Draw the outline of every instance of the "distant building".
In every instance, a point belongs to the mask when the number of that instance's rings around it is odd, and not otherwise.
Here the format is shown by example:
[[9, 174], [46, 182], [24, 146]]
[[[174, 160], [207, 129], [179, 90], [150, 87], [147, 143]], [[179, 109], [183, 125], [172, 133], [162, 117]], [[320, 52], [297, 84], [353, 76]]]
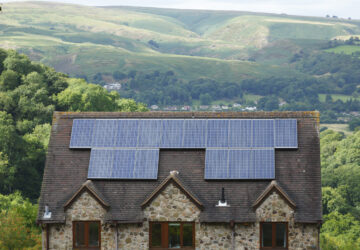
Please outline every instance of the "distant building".
[[234, 103], [233, 106], [235, 108], [240, 108], [242, 105], [238, 103]]
[[204, 110], [210, 109], [209, 108], [209, 106], [207, 105], [200, 105], [199, 109]]
[[157, 105], [152, 105], [151, 104], [150, 109], [154, 110], [158, 110], [159, 108], [159, 106]]
[[166, 111], [176, 111], [179, 109], [175, 106], [168, 106], [163, 109]]
[[212, 107], [212, 110], [221, 110], [221, 109], [220, 105], [212, 105], [211, 109]]
[[246, 107], [242, 110], [251, 111], [255, 111], [258, 109], [254, 106], [252, 107]]
[[191, 109], [191, 107], [187, 105], [184, 106], [180, 109], [183, 111], [190, 111]]
[[109, 91], [111, 91], [116, 90], [114, 91], [120, 90], [122, 86], [121, 84], [116, 82], [117, 83], [111, 83], [104, 85], [104, 88], [108, 90]]
[[230, 108], [228, 106], [224, 105], [220, 107], [222, 108], [220, 109], [224, 110], [228, 110]]

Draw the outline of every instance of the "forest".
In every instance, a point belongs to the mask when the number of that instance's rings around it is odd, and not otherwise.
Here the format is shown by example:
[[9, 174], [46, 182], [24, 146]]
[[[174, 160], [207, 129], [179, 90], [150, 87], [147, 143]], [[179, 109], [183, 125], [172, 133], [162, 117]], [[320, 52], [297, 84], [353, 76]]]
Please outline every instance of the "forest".
[[[12, 50], [0, 50], [0, 225], [0, 249], [14, 249], [15, 247], [23, 249], [41, 249], [41, 240], [40, 229], [36, 224], [37, 206], [51, 126], [52, 112], [56, 110], [63, 111], [147, 111], [146, 106], [131, 99], [125, 99], [116, 92], [109, 92], [100, 86], [88, 83], [82, 79], [69, 78], [65, 75], [57, 72], [53, 69], [42, 64], [30, 61], [27, 57]], [[322, 249], [360, 249], [360, 130], [348, 136], [324, 128], [320, 135], [321, 141], [322, 184], [324, 221], [321, 231], [321, 239]], [[204, 80], [195, 82], [191, 86], [191, 98], [201, 98], [203, 88], [207, 87], [209, 95], [233, 95], [238, 85], [227, 85], [229, 89], [224, 86]], [[163, 79], [162, 85], [171, 89], [178, 81], [171, 72], [165, 73], [154, 73], [153, 77], [157, 79]], [[142, 87], [139, 80], [133, 80], [132, 86], [136, 89], [146, 88], [146, 84]], [[169, 98], [181, 98], [175, 89]], [[339, 92], [347, 91], [340, 86], [336, 86]], [[138, 77], [146, 77], [135, 72], [134, 79]], [[292, 97], [299, 101], [304, 100], [300, 97]], [[297, 87], [305, 84], [299, 81]], [[168, 96], [163, 92], [160, 96]], [[242, 92], [238, 92], [240, 99]], [[316, 86], [310, 84], [309, 88]], [[187, 93], [185, 88], [183, 94]], [[341, 104], [346, 108], [346, 104]]]

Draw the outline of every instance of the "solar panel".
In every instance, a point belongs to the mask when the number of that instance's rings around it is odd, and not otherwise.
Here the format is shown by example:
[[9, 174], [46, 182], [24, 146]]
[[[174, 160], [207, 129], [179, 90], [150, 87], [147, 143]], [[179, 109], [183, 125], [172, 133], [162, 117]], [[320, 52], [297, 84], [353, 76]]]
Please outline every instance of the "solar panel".
[[229, 147], [242, 147], [246, 148], [252, 146], [252, 120], [248, 120], [244, 119], [245, 120], [230, 120], [230, 125], [229, 134], [228, 139], [229, 137]]
[[107, 150], [101, 149], [103, 150], [92, 149], [91, 151], [89, 167], [88, 172], [88, 178], [111, 178], [112, 174], [113, 166], [115, 151], [106, 149]]
[[249, 179], [252, 166], [252, 151], [254, 151], [249, 149], [246, 149], [242, 150], [229, 150], [229, 179]]
[[207, 123], [207, 148], [212, 147], [218, 148], [219, 147], [228, 147], [228, 136], [229, 136], [228, 132], [229, 124], [229, 120], [223, 119], [209, 119]]
[[224, 149], [208, 149], [206, 150], [205, 163], [205, 179], [227, 179], [229, 175], [228, 170], [228, 150]]
[[205, 175], [205, 179], [275, 179], [274, 149], [206, 149]]
[[92, 149], [91, 152], [88, 174], [88, 179], [157, 179], [159, 152], [159, 149], [143, 149], [139, 150], [133, 149]]
[[138, 138], [139, 124], [139, 120], [137, 119], [119, 119], [118, 121], [118, 125], [116, 135], [117, 133], [115, 145], [117, 147], [136, 147], [137, 145]]
[[250, 179], [274, 179], [275, 177], [275, 153], [274, 149], [256, 149], [252, 151], [253, 157], [253, 167], [253, 171], [251, 171]]
[[119, 150], [113, 150], [115, 155], [114, 157], [113, 168], [111, 178], [120, 179], [132, 179], [133, 177], [133, 173], [135, 164], [135, 160], [136, 150], [132, 149], [123, 149]]
[[159, 150], [157, 149], [150, 149], [148, 150], [137, 150], [136, 153], [136, 160], [135, 167], [133, 173], [133, 178], [138, 179], [157, 179], [158, 170], [159, 154]]
[[194, 119], [190, 120], [185, 120], [184, 129], [183, 148], [204, 148], [206, 147], [205, 143], [206, 143], [207, 120], [201, 119]]
[[274, 120], [268, 120], [270, 119], [264, 120], [257, 119], [259, 120], [254, 119], [253, 121], [252, 119], [252, 147], [274, 147]]
[[145, 119], [143, 120], [139, 120], [138, 140], [137, 147], [141, 148], [152, 147], [159, 148], [160, 146], [161, 138], [162, 120], [156, 119]]
[[90, 148], [92, 143], [92, 139], [93, 129], [95, 122], [95, 120], [91, 119], [74, 119], [73, 122], [71, 136], [70, 144], [70, 148]]
[[162, 120], [162, 135], [160, 147], [163, 148], [182, 148], [183, 143], [184, 125], [184, 120], [180, 119], [164, 119], [166, 120]]
[[297, 120], [295, 119], [276, 119], [275, 122], [275, 147], [278, 148], [296, 148], [298, 147], [297, 134]]
[[116, 142], [117, 133], [118, 127], [118, 120], [105, 119], [103, 120], [96, 120], [94, 130], [93, 136], [92, 147], [114, 147]]

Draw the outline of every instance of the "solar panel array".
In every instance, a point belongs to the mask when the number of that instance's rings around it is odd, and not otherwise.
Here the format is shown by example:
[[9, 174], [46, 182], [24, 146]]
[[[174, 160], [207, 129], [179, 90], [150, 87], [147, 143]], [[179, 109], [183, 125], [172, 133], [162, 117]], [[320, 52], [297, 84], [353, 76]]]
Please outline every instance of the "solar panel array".
[[157, 179], [158, 167], [159, 153], [159, 149], [138, 149], [140, 150], [132, 149], [105, 149], [92, 149], [90, 159], [88, 174], [88, 179]]
[[71, 136], [70, 148], [116, 147], [127, 148], [262, 148], [266, 147], [285, 148], [297, 148], [297, 130], [296, 119], [197, 119], [107, 119], [89, 120], [75, 119], [73, 122], [73, 128]]
[[205, 179], [271, 179], [275, 178], [275, 168], [274, 149], [208, 149], [206, 152], [206, 158]]
[[74, 119], [73, 124], [70, 144], [70, 148], [91, 148], [91, 155], [88, 178], [93, 179], [97, 178], [116, 179], [156, 179], [158, 170], [159, 148], [206, 148], [205, 179], [275, 179], [275, 148], [298, 148], [297, 133], [297, 119]]

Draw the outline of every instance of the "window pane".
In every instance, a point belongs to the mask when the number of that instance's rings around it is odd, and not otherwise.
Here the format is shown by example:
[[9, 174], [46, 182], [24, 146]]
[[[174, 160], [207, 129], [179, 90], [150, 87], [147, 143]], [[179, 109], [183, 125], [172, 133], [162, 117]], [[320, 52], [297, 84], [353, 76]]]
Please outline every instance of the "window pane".
[[276, 246], [279, 247], [286, 247], [286, 224], [282, 223], [278, 223], [277, 225], [276, 223]]
[[155, 224], [152, 224], [151, 234], [152, 240], [151, 238], [151, 243], [153, 247], [161, 247], [161, 240], [162, 242], [161, 235], [162, 235], [161, 228], [161, 224], [159, 223]]
[[272, 245], [272, 223], [263, 223], [262, 226], [262, 247], [271, 247]]
[[89, 225], [89, 246], [99, 246], [99, 223], [97, 222], [90, 222]]
[[180, 242], [180, 223], [169, 223], [169, 248], [179, 248], [181, 247]]
[[193, 246], [193, 224], [191, 223], [184, 223], [183, 226], [183, 246]]
[[76, 223], [75, 224], [75, 246], [85, 246], [85, 223], [78, 222]]

